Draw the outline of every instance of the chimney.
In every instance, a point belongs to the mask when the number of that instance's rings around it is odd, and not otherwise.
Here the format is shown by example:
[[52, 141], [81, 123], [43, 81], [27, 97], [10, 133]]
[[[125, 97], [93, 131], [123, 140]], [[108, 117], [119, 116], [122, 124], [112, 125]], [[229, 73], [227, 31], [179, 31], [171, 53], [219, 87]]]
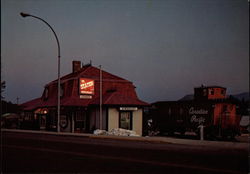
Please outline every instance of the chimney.
[[80, 70], [81, 68], [81, 61], [73, 61], [72, 63], [72, 67], [73, 73], [74, 73]]

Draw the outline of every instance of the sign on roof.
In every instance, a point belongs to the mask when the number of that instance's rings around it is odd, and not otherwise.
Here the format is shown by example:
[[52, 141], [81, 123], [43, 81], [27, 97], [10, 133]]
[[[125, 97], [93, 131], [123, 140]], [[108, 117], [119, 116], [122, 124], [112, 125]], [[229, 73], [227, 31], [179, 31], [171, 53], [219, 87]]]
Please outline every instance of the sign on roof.
[[94, 93], [94, 80], [85, 78], [80, 78], [79, 89], [80, 94], [86, 94], [93, 95]]

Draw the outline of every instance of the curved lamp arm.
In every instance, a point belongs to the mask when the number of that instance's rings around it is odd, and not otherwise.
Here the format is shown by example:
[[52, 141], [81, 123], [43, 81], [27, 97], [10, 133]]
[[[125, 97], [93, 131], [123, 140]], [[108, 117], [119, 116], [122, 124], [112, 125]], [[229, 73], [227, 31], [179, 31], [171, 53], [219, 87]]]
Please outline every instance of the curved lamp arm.
[[54, 30], [48, 22], [47, 22], [43, 19], [39, 17], [25, 13], [21, 12], [20, 15], [23, 17], [32, 17], [40, 20], [44, 22], [52, 31], [56, 39], [58, 48], [58, 103], [57, 110], [58, 108], [57, 113], [58, 113], [57, 118], [57, 132], [60, 132], [59, 121], [60, 123], [60, 56], [61, 58], [60, 53], [60, 46], [58, 38]]

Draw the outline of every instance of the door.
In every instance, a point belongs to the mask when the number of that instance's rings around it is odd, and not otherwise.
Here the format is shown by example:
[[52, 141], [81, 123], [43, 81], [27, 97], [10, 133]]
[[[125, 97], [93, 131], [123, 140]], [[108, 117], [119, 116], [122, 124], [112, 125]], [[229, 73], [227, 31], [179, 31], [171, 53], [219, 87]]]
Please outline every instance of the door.
[[119, 128], [130, 130], [132, 130], [132, 112], [120, 112], [119, 123]]

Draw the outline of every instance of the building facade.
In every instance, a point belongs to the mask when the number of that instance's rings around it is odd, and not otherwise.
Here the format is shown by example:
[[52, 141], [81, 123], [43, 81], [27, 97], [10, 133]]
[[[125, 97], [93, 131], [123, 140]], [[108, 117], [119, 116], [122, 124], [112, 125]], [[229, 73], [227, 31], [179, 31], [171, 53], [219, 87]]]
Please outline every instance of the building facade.
[[[62, 77], [61, 80], [60, 100], [61, 104], [60, 117], [60, 131], [65, 132], [91, 132], [96, 129], [110, 130], [114, 128], [121, 128], [135, 131], [137, 134], [142, 135], [143, 107], [149, 104], [138, 99], [133, 83], [129, 81], [114, 75], [95, 67], [90, 64], [82, 66], [80, 61], [73, 61], [72, 68], [72, 73]], [[44, 91], [41, 97], [22, 104], [23, 112], [23, 127], [32, 129], [49, 130], [55, 131], [57, 127], [57, 79], [45, 85]]]

